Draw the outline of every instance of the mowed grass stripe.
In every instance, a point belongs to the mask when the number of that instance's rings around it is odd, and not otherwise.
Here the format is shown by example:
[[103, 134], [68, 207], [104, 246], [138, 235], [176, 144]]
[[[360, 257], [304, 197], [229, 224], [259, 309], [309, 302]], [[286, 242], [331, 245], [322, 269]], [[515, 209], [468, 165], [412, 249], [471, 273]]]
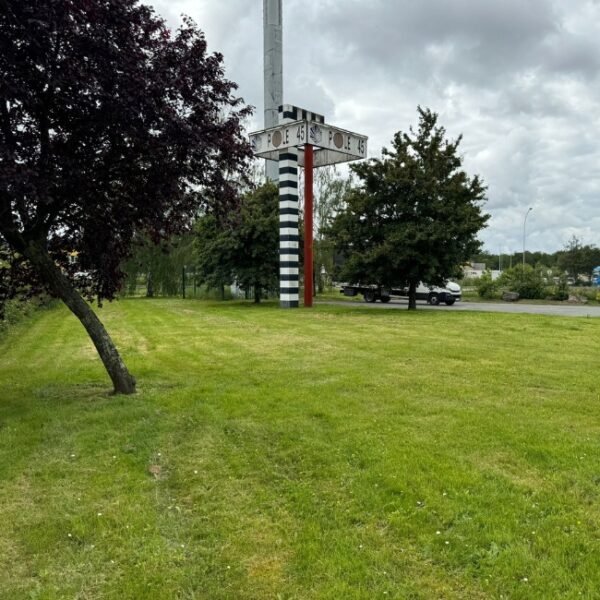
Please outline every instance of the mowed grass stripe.
[[598, 586], [599, 398], [594, 376], [599, 328], [594, 320], [443, 312], [368, 311], [360, 307], [318, 307], [312, 310], [282, 311], [275, 307], [158, 299], [107, 304], [100, 314], [141, 384], [133, 399], [108, 396], [109, 383], [78, 324], [63, 308], [44, 313], [16, 331], [0, 345], [0, 521], [9, 525], [0, 532], [0, 596], [124, 598], [376, 598], [594, 597]]

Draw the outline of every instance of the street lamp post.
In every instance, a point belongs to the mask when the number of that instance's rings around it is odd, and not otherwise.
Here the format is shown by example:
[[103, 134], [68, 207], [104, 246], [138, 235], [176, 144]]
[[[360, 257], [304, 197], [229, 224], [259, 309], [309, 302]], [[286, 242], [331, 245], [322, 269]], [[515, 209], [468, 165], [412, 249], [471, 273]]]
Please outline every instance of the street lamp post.
[[526, 224], [527, 218], [529, 214], [532, 210], [531, 206], [526, 213], [525, 215], [523, 227], [523, 268], [525, 267], [525, 263], [526, 233]]

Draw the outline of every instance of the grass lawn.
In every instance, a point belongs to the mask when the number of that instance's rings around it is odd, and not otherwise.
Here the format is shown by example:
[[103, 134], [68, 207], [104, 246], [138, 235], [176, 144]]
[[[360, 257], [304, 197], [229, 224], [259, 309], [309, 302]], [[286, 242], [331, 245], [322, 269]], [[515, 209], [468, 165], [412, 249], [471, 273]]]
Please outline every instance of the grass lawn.
[[130, 300], [106, 305], [101, 314], [140, 385], [136, 397], [110, 397], [108, 379], [80, 325], [63, 307], [39, 313], [0, 341], [0, 598], [165, 599], [543, 598], [600, 598], [600, 400], [597, 374], [600, 320], [440, 311], [373, 311], [354, 304], [284, 312], [275, 306], [174, 300]]

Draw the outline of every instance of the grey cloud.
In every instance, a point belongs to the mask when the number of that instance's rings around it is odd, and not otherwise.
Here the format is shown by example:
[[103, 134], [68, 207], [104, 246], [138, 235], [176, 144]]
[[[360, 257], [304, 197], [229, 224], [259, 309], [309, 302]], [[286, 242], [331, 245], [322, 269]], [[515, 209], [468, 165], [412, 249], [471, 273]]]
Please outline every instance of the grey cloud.
[[[524, 213], [530, 205], [535, 207], [528, 221], [528, 247], [556, 251], [576, 232], [588, 243], [600, 244], [600, 144], [600, 2], [592, 0], [312, 0], [284, 0], [284, 100], [324, 114], [331, 123], [369, 135], [369, 154], [378, 156], [382, 145], [388, 145], [395, 131], [416, 124], [418, 103], [438, 112], [450, 138], [464, 133], [462, 146], [467, 172], [480, 174], [488, 185], [487, 209], [493, 217], [481, 237], [487, 245], [503, 252], [520, 249]], [[179, 12], [189, 13], [206, 33], [210, 49], [223, 52], [228, 76], [240, 85], [239, 93], [258, 110], [249, 127], [258, 129], [262, 124], [262, 0], [153, 0], [157, 10], [174, 23]]]
[[443, 68], [447, 76], [458, 80], [498, 77], [516, 64], [525, 66], [538, 45], [557, 28], [556, 17], [544, 0], [496, 2], [485, 2], [432, 0], [417, 2], [406, 1], [400, 2], [379, 1], [367, 4], [359, 1], [339, 2], [318, 21], [319, 35], [328, 38], [331, 46], [343, 45], [352, 49], [352, 60], [364, 67], [368, 65], [377, 71], [402, 68], [403, 72], [419, 72], [421, 77], [430, 75]]

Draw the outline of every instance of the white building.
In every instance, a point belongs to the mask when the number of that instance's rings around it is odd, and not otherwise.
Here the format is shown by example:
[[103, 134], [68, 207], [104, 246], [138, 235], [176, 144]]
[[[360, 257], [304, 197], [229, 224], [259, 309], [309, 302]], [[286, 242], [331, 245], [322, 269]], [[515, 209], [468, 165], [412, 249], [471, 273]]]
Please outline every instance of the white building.
[[[470, 263], [463, 266], [463, 278], [474, 279], [480, 278], [486, 270], [486, 265], [483, 263]], [[493, 280], [495, 280], [500, 276], [501, 272], [500, 270], [492, 270], [490, 272]]]

